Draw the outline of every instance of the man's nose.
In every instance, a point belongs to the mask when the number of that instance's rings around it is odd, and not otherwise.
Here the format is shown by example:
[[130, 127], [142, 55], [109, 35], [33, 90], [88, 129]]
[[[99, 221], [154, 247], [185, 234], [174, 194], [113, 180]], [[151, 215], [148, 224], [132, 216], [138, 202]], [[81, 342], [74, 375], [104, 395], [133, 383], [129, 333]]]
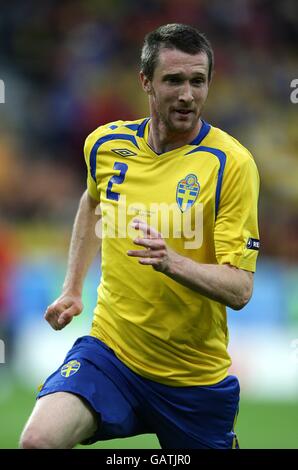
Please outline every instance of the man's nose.
[[179, 101], [189, 103], [193, 101], [193, 96], [191, 84], [189, 82], [185, 82], [181, 87], [179, 95]]

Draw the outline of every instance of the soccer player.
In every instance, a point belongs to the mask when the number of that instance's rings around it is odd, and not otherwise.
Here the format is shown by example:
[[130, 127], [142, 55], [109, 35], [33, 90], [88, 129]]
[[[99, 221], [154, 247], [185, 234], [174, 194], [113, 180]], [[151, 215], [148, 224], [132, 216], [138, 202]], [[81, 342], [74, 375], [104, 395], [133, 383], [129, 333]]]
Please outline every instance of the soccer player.
[[91, 333], [77, 340], [61, 365], [46, 381], [38, 395], [38, 400], [22, 434], [20, 444], [24, 448], [72, 448], [77, 444], [155, 432], [162, 448], [229, 448], [238, 447], [234, 426], [239, 404], [239, 383], [237, 377], [228, 373], [231, 360], [227, 351], [228, 337], [226, 306], [240, 311], [251, 298], [258, 248], [257, 206], [259, 179], [255, 163], [249, 151], [227, 133], [208, 124], [201, 117], [212, 76], [213, 54], [209, 40], [192, 26], [169, 23], [146, 35], [142, 51], [140, 80], [149, 99], [150, 117], [132, 122], [118, 121], [101, 126], [87, 137], [84, 150], [88, 173], [86, 191], [82, 196], [73, 228], [67, 272], [61, 296], [47, 308], [45, 318], [55, 330], [60, 330], [82, 311], [81, 293], [86, 272], [99, 247], [96, 207], [100, 201], [102, 226], [101, 243], [102, 274]]

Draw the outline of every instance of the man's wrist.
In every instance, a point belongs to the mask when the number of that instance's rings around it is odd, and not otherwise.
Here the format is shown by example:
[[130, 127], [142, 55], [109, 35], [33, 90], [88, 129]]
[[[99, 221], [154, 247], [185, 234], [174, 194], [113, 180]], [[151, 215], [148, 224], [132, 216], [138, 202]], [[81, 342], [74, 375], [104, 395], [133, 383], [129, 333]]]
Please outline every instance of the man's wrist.
[[68, 284], [64, 285], [63, 284], [62, 290], [62, 294], [65, 295], [71, 295], [77, 297], [81, 297], [82, 295], [82, 287], [67, 285]]
[[164, 274], [168, 275], [170, 277], [175, 277], [175, 275], [183, 274], [182, 273], [183, 266], [184, 260], [185, 258], [177, 253], [173, 251], [168, 264], [167, 265], [166, 269], [164, 270]]

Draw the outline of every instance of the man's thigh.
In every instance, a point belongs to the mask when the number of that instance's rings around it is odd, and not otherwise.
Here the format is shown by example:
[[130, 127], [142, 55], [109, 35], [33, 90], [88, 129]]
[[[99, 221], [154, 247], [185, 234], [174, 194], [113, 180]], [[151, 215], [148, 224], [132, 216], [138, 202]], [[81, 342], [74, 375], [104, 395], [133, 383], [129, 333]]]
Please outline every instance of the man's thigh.
[[54, 395], [58, 392], [67, 392], [79, 398], [94, 414], [98, 424], [91, 435], [81, 437], [75, 443], [91, 444], [97, 441], [131, 436], [148, 432], [147, 428], [140, 415], [142, 404], [132, 399], [131, 389], [132, 385], [124, 380], [117, 368], [108, 368], [109, 376], [102, 370], [108, 358], [103, 356], [104, 352], [110, 356], [111, 352], [106, 350], [106, 346], [102, 351], [101, 345], [93, 338], [87, 337], [77, 341], [66, 357], [62, 365], [52, 374], [47, 378], [38, 395], [39, 400]]
[[74, 394], [66, 392], [57, 392], [42, 397], [38, 400], [26, 425], [21, 438], [21, 447], [26, 448], [51, 448], [60, 449], [72, 448], [80, 442], [88, 438], [94, 433], [97, 428], [97, 416], [84, 399]]

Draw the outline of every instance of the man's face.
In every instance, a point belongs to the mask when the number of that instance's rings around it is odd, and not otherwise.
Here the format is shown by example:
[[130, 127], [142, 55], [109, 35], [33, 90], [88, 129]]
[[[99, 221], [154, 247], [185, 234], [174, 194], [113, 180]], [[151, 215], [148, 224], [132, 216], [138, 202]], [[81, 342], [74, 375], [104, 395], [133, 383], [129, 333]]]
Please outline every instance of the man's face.
[[209, 66], [207, 54], [203, 52], [192, 55], [176, 49], [168, 49], [164, 48], [160, 50], [158, 59], [152, 81], [150, 81], [141, 72], [141, 79], [144, 90], [148, 93], [151, 107], [151, 113], [156, 115], [168, 131], [181, 133], [190, 132], [198, 125], [198, 120], [207, 97], [208, 91], [208, 68]]

